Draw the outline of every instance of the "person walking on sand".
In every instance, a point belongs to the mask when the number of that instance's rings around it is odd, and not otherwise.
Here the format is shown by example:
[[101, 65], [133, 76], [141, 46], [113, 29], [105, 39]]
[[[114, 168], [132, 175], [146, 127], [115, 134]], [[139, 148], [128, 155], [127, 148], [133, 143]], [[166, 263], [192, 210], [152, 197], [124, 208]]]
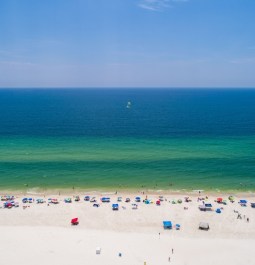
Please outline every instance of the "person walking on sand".
[[169, 255], [168, 261], [169, 261], [170, 263], [171, 259]]
[[174, 254], [174, 249], [172, 247], [172, 254]]
[[159, 240], [160, 238], [160, 231], [159, 233]]

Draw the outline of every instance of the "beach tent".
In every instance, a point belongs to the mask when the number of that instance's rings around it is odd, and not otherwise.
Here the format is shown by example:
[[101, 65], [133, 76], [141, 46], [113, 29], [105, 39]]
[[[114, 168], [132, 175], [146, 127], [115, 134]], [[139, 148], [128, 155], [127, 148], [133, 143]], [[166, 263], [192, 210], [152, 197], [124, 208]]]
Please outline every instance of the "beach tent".
[[108, 197], [102, 197], [101, 200], [103, 203], [110, 202], [110, 198]]
[[205, 208], [206, 211], [211, 211], [212, 209], [212, 204], [210, 203], [206, 203], [204, 204]]
[[176, 224], [175, 228], [176, 226], [176, 230], [180, 230], [180, 224]]
[[117, 204], [112, 204], [112, 210], [119, 210], [119, 205]]
[[255, 208], [255, 203], [251, 203], [251, 207], [254, 208]]
[[221, 213], [221, 209], [219, 208], [217, 208], [216, 211], [216, 213]]
[[1, 201], [8, 201], [13, 200], [16, 198], [14, 196], [10, 195], [3, 195], [5, 196], [1, 196]]
[[84, 199], [84, 201], [89, 201], [90, 200], [90, 196], [85, 196]]
[[125, 202], [130, 202], [130, 198], [126, 198]]
[[78, 225], [79, 223], [78, 218], [74, 218], [72, 219], [71, 220], [71, 224], [74, 225]]
[[12, 203], [8, 201], [4, 203], [4, 208], [8, 208], [9, 209], [13, 207]]
[[40, 198], [39, 198], [35, 201], [39, 204], [40, 203], [44, 203], [44, 200]]
[[211, 211], [212, 209], [212, 205], [210, 204], [203, 204], [205, 205], [200, 205], [199, 208], [201, 211]]
[[28, 198], [23, 198], [22, 201], [23, 203], [27, 203], [28, 202]]
[[160, 200], [157, 200], [156, 203], [156, 205], [160, 206], [161, 204]]
[[172, 222], [170, 221], [163, 221], [163, 225], [164, 229], [172, 229]]
[[96, 249], [96, 254], [100, 254], [101, 253], [101, 249], [102, 248], [98, 247]]
[[54, 199], [50, 199], [50, 202], [53, 204], [58, 204], [59, 203], [57, 199], [53, 198]]
[[177, 202], [180, 204], [182, 203], [182, 200], [180, 199], [179, 198]]
[[239, 202], [240, 205], [246, 207], [247, 205], [247, 200], [241, 199]]
[[135, 200], [136, 202], [140, 202], [141, 200], [141, 198], [140, 197], [136, 197]]
[[199, 229], [202, 230], [209, 230], [209, 224], [205, 222], [200, 222], [199, 225]]
[[75, 196], [74, 199], [76, 202], [79, 201], [80, 201], [80, 197], [79, 196]]
[[225, 200], [224, 200], [221, 202], [225, 205], [227, 205], [227, 201]]
[[71, 203], [72, 201], [72, 199], [70, 198], [65, 198], [64, 201], [66, 203]]
[[122, 202], [122, 197], [118, 197], [117, 200], [118, 202]]
[[221, 198], [217, 198], [217, 203], [222, 203], [223, 202], [223, 198], [219, 197]]

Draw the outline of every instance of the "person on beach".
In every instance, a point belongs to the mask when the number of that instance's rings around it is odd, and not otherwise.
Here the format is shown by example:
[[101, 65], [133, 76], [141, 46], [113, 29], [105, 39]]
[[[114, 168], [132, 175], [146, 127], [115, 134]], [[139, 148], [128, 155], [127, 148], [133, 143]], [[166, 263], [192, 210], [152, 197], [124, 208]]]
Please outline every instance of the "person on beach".
[[174, 249], [172, 247], [172, 255], [174, 253]]
[[247, 222], [249, 222], [249, 218], [247, 218]]
[[160, 237], [160, 231], [159, 233], [159, 239]]
[[171, 259], [169, 255], [168, 261], [169, 261], [170, 263]]

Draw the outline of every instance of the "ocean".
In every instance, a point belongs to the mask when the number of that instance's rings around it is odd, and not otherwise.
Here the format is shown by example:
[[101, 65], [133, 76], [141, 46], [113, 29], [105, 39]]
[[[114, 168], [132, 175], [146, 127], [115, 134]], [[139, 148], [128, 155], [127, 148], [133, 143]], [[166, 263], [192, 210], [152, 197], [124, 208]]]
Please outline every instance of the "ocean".
[[27, 190], [38, 191], [56, 189], [118, 190], [201, 190], [255, 191], [255, 90], [240, 89], [103, 89], [0, 89], [0, 190]]

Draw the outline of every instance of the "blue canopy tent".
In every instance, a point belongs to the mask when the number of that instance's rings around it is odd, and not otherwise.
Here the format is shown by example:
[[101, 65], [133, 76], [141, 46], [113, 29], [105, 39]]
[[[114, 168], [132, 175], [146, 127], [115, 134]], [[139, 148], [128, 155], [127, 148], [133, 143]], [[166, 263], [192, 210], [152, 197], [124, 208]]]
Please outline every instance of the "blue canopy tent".
[[140, 197], [136, 197], [135, 200], [136, 202], [140, 202], [141, 200], [141, 198]]
[[100, 201], [105, 202], [110, 202], [110, 198], [108, 197], [104, 197], [100, 199], [102, 200]]
[[28, 202], [28, 198], [23, 198], [22, 201], [23, 203], [27, 203]]
[[221, 213], [221, 209], [219, 208], [217, 208], [216, 211], [216, 213]]
[[163, 225], [164, 229], [172, 229], [172, 222], [170, 221], [163, 221]]
[[239, 202], [240, 205], [246, 207], [247, 205], [247, 200], [241, 199]]
[[85, 196], [84, 199], [84, 201], [89, 201], [90, 200], [90, 196]]
[[119, 209], [119, 205], [117, 204], [112, 204], [112, 210], [118, 210]]

